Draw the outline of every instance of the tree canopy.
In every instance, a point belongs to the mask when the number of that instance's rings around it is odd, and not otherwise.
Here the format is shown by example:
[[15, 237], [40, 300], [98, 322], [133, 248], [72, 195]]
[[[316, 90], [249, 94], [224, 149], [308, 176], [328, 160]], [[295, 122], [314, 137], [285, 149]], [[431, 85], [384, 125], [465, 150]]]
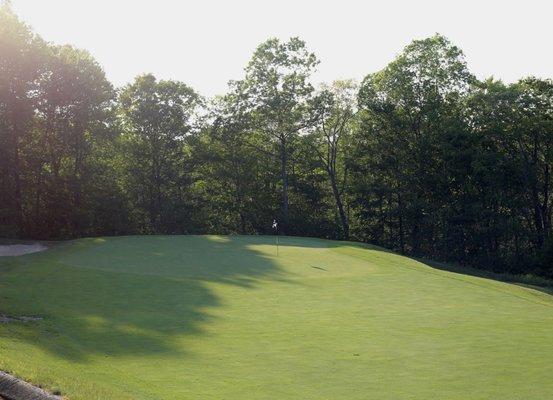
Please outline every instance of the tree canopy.
[[239, 80], [230, 83], [227, 95], [207, 100], [184, 83], [143, 75], [121, 88], [113, 88], [100, 66], [86, 50], [46, 43], [12, 12], [8, 1], [0, 7], [0, 237], [51, 239], [141, 233], [183, 233], [270, 234], [272, 219], [278, 219], [281, 233], [372, 242], [404, 253], [467, 264], [495, 271], [553, 276], [553, 175], [553, 80], [526, 77], [510, 85], [490, 78], [480, 81], [469, 70], [462, 51], [440, 34], [413, 42], [380, 71], [369, 73], [360, 84], [348, 79], [315, 86], [312, 79], [319, 61], [302, 39], [269, 39], [258, 46]]

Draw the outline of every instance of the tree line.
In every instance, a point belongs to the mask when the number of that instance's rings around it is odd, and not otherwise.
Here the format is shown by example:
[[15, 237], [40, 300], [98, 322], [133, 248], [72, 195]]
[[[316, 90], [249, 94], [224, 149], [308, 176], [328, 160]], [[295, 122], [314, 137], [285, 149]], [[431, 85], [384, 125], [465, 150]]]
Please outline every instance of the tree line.
[[494, 79], [478, 80], [468, 69], [462, 51], [439, 34], [413, 42], [381, 71], [368, 74], [360, 84], [348, 79], [314, 87], [310, 79], [319, 62], [301, 39], [269, 39], [257, 47], [240, 80], [229, 82], [227, 94], [208, 100], [183, 82], [156, 79], [152, 74], [138, 76], [131, 84], [115, 89], [100, 66], [86, 50], [49, 44], [22, 23], [6, 3], [0, 10], [0, 237], [54, 239], [101, 235], [144, 234], [261, 234], [270, 233], [273, 219], [279, 220], [280, 233], [371, 242], [411, 255], [431, 257], [497, 271], [553, 276], [552, 193], [553, 134], [553, 80], [528, 77], [510, 85]]

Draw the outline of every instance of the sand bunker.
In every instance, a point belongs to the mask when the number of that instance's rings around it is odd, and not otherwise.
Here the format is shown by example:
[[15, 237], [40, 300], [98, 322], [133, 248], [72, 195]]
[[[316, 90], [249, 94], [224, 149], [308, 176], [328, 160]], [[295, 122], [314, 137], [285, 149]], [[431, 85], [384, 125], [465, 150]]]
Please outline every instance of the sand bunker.
[[17, 256], [32, 253], [43, 251], [47, 249], [47, 247], [38, 243], [33, 244], [26, 244], [4, 245], [0, 245], [0, 256]]

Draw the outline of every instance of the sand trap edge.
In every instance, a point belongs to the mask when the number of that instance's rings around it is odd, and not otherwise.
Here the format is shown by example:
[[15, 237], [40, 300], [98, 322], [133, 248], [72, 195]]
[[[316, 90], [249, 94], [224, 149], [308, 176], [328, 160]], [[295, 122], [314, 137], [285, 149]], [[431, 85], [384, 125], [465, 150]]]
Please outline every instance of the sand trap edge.
[[34, 243], [30, 244], [10, 244], [8, 245], [0, 244], [0, 257], [7, 257], [20, 256], [40, 252], [47, 250], [49, 247], [41, 243]]
[[62, 400], [62, 397], [50, 394], [44, 390], [34, 386], [5, 372], [0, 371], [0, 398], [3, 398], [7, 400]]

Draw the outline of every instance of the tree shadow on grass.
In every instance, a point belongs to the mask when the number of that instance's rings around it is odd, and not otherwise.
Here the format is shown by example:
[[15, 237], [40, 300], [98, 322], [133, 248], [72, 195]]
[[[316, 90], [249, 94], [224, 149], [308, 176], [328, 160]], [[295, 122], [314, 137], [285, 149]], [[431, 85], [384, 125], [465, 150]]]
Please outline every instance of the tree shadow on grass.
[[[95, 357], [143, 356], [158, 354], [168, 357], [184, 357], [192, 352], [182, 342], [183, 338], [210, 334], [206, 328], [216, 317], [214, 311], [225, 307], [225, 301], [220, 292], [232, 287], [235, 295], [246, 296], [264, 280], [290, 282], [291, 277], [280, 268], [268, 247], [275, 244], [275, 236], [144, 236], [89, 239], [81, 240], [40, 253], [0, 260], [0, 311], [12, 315], [37, 315], [45, 318], [40, 322], [0, 324], [0, 338], [29, 344], [65, 360], [84, 363]], [[393, 253], [379, 247], [358, 243], [291, 237], [279, 237], [280, 247], [327, 248], [347, 246], [387, 253]], [[466, 272], [446, 268], [441, 264], [421, 260], [427, 266], [462, 273]], [[257, 301], [252, 292], [251, 301]]]
[[185, 336], [206, 334], [204, 327], [214, 318], [210, 311], [225, 305], [217, 292], [221, 285], [230, 285], [238, 289], [252, 289], [262, 280], [286, 281], [285, 275], [270, 255], [254, 249], [251, 245], [269, 243], [269, 238], [250, 240], [246, 237], [184, 236], [136, 236], [128, 237], [86, 239], [39, 254], [30, 255], [16, 259], [17, 267], [13, 267], [14, 261], [0, 260], [0, 289], [2, 293], [0, 310], [15, 315], [40, 315], [44, 320], [27, 324], [8, 324], [0, 327], [0, 337], [28, 342], [59, 357], [78, 362], [85, 362], [92, 356], [141, 355], [159, 353], [181, 358], [188, 351], [176, 342]]

